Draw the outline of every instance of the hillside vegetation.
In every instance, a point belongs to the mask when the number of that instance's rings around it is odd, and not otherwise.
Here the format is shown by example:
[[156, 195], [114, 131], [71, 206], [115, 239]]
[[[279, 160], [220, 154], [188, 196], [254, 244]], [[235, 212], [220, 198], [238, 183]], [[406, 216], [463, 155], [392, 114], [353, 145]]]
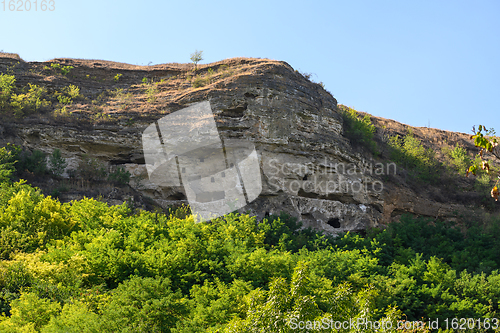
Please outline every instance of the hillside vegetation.
[[[486, 167], [466, 135], [422, 128], [414, 128], [359, 112], [340, 104], [338, 111], [344, 136], [350, 143], [356, 155], [373, 161], [397, 163], [397, 173], [380, 176], [389, 192], [410, 193], [442, 203], [460, 203], [471, 211], [457, 212], [446, 220], [403, 214], [397, 209], [389, 213], [391, 222], [384, 228], [367, 230], [361, 233], [342, 233], [335, 237], [302, 227], [300, 222], [285, 213], [260, 219], [246, 214], [233, 213], [208, 222], [199, 223], [186, 206], [164, 210], [129, 200], [119, 205], [110, 205], [103, 196], [105, 188], [114, 195], [119, 189], [134, 198], [137, 194], [131, 186], [131, 174], [119, 165], [110, 168], [94, 156], [83, 154], [78, 164], [67, 170], [68, 179], [62, 177], [67, 162], [56, 148], [50, 153], [9, 144], [0, 151], [0, 332], [315, 332], [375, 332], [374, 322], [385, 323], [386, 331], [426, 332], [437, 329], [428, 322], [437, 320], [441, 330], [478, 327], [500, 332], [500, 221], [497, 204], [489, 195], [500, 169], [493, 161]], [[194, 68], [188, 65], [172, 64], [147, 67], [114, 63], [102, 71], [103, 62], [58, 59], [45, 63], [24, 63], [21, 59], [9, 57], [8, 64], [0, 63], [0, 116], [5, 122], [40, 121], [86, 124], [121, 123], [125, 127], [133, 126], [137, 118], [159, 116], [167, 105], [174, 110], [205, 97], [207, 93], [221, 88], [240, 75], [257, 75], [266, 65], [279, 63], [268, 59], [232, 59]], [[311, 74], [302, 74], [281, 63], [298, 80], [324, 92], [322, 86], [309, 80]], [[61, 200], [65, 197], [88, 195], [80, 200]], [[476, 177], [465, 178], [472, 164]], [[97, 192], [82, 191], [96, 183]], [[337, 328], [336, 323], [358, 323]]]
[[[270, 217], [261, 221], [247, 215], [230, 214], [207, 223], [196, 223], [196, 218], [188, 214], [188, 208], [173, 209], [167, 214], [133, 209], [126, 204], [114, 207], [90, 198], [63, 204], [22, 181], [13, 183], [9, 179], [14, 166], [3, 163], [4, 179], [0, 186], [0, 308], [0, 332], [295, 332], [293, 324], [303, 321], [318, 321], [381, 320], [393, 322], [395, 328], [400, 320], [439, 319], [442, 326], [447, 318], [487, 318], [492, 328], [499, 314], [500, 290], [500, 220], [493, 220], [485, 227], [471, 220], [464, 233], [452, 223], [436, 222], [404, 216], [399, 223], [393, 223], [385, 230], [372, 230], [366, 236], [347, 234], [334, 239], [308, 229], [300, 229], [300, 224], [286, 215]], [[328, 332], [338, 331], [322, 329], [317, 331]]]

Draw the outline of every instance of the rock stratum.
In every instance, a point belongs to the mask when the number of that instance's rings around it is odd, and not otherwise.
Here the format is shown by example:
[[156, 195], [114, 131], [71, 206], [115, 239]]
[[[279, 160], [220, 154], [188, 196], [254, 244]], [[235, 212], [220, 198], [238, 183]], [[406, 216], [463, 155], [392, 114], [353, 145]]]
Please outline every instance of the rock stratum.
[[[96, 60], [56, 59], [41, 63], [0, 57], [0, 71], [14, 73], [19, 88], [30, 83], [47, 87], [48, 94], [54, 93], [71, 84], [79, 87], [81, 96], [62, 111], [54, 111], [56, 107], [20, 118], [5, 116], [0, 127], [0, 142], [18, 144], [30, 150], [37, 149], [47, 153], [59, 148], [68, 163], [67, 171], [76, 169], [83, 155], [92, 156], [109, 165], [125, 167], [132, 175], [129, 185], [134, 191], [163, 207], [170, 207], [187, 202], [183, 188], [178, 186], [160, 186], [148, 180], [142, 145], [142, 132], [153, 122], [171, 113], [202, 101], [210, 101], [219, 133], [223, 140], [244, 139], [253, 143], [259, 156], [263, 190], [257, 199], [239, 211], [262, 217], [286, 212], [302, 221], [305, 225], [331, 233], [364, 230], [368, 228], [386, 225], [405, 213], [444, 219], [457, 219], [474, 205], [481, 214], [476, 198], [466, 194], [447, 195], [436, 186], [412, 186], [405, 181], [404, 171], [388, 159], [385, 152], [375, 157], [369, 152], [353, 147], [344, 135], [343, 118], [339, 111], [336, 99], [319, 84], [313, 82], [284, 62], [265, 59], [236, 58], [201, 66], [195, 71], [191, 65], [177, 64], [138, 66]], [[473, 150], [467, 135], [425, 128], [413, 128], [414, 134], [429, 146], [458, 143]], [[388, 134], [405, 134], [408, 126], [386, 119], [371, 117], [377, 128], [375, 139], [383, 146]], [[74, 67], [65, 75], [46, 69], [52, 63]], [[67, 201], [76, 196], [67, 195]]]

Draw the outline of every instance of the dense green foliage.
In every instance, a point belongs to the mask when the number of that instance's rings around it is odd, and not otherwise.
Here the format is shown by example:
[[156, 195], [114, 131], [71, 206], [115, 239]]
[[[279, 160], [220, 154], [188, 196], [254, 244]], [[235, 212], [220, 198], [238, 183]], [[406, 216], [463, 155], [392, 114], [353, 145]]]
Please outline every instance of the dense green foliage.
[[366, 114], [362, 119], [357, 111], [353, 109], [343, 105], [339, 105], [339, 109], [343, 118], [344, 122], [344, 134], [350, 141], [353, 145], [365, 147], [374, 154], [378, 153], [377, 147], [373, 137], [376, 130], [375, 126], [371, 123], [370, 116]]
[[352, 319], [383, 320], [434, 318], [469, 317], [473, 318], [498, 317], [500, 297], [500, 222], [492, 221], [486, 229], [472, 223], [464, 234], [453, 224], [406, 217], [382, 231], [372, 231], [366, 236], [350, 234], [334, 239], [307, 229], [286, 215], [272, 216], [260, 222], [247, 215], [230, 214], [207, 223], [197, 223], [186, 207], [171, 211], [168, 215], [143, 211], [132, 212], [126, 205], [108, 207], [105, 203], [90, 198], [63, 204], [26, 184], [2, 182], [0, 189], [0, 310], [5, 315], [0, 321], [0, 332], [293, 332], [291, 325], [300, 321], [342, 321]]

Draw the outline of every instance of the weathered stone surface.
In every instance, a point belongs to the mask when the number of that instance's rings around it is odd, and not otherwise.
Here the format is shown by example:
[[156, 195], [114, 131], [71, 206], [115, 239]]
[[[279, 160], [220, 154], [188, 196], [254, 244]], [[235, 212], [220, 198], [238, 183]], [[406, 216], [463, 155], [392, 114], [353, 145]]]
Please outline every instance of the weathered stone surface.
[[[158, 112], [148, 114], [148, 119], [139, 118], [132, 124], [117, 122], [83, 128], [76, 123], [62, 124], [44, 120], [17, 121], [0, 128], [1, 141], [18, 143], [30, 149], [39, 149], [48, 153], [58, 148], [69, 162], [68, 168], [75, 168], [84, 153], [111, 164], [123, 165], [132, 175], [130, 186], [165, 207], [187, 201], [183, 188], [179, 186], [161, 186], [148, 180], [142, 148], [141, 135], [145, 128], [168, 113], [205, 100], [210, 101], [220, 135], [223, 140], [240, 139], [251, 141], [255, 146], [260, 159], [263, 190], [259, 197], [248, 206], [240, 210], [263, 218], [268, 215], [286, 212], [302, 220], [306, 225], [332, 233], [362, 229], [388, 223], [404, 212], [434, 217], [449, 217], [464, 206], [456, 204], [438, 203], [427, 198], [415, 197], [415, 192], [404, 185], [399, 186], [382, 182], [382, 176], [391, 172], [386, 165], [371, 166], [358, 151], [354, 150], [343, 135], [342, 118], [337, 111], [337, 100], [319, 85], [306, 80], [286, 63], [266, 60], [246, 60], [236, 64], [249, 69], [222, 81], [204, 87], [170, 95], [166, 92], [155, 107]], [[78, 69], [91, 75], [94, 68], [82, 66]], [[157, 75], [172, 75], [165, 71]]]

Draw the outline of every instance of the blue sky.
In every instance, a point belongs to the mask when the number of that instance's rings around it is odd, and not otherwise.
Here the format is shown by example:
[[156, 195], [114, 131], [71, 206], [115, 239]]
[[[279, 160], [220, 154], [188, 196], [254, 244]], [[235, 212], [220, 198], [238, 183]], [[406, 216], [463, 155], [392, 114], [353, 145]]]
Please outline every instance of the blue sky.
[[338, 102], [375, 115], [396, 120], [414, 126], [424, 126], [469, 133], [472, 125], [480, 123], [500, 129], [498, 101], [500, 94], [500, 1], [375, 1], [244, 1], [134, 1], [54, 0], [55, 10], [42, 12], [38, 1], [38, 11], [34, 11], [34, 0], [30, 11], [10, 12], [6, 1], [6, 10], [0, 5], [0, 51], [18, 53], [25, 61], [44, 61], [59, 57], [111, 60], [141, 65], [175, 62], [189, 62], [189, 55], [196, 49], [204, 51], [203, 64], [237, 56], [268, 58], [285, 61], [302, 72], [313, 73], [313, 81], [322, 81]]

